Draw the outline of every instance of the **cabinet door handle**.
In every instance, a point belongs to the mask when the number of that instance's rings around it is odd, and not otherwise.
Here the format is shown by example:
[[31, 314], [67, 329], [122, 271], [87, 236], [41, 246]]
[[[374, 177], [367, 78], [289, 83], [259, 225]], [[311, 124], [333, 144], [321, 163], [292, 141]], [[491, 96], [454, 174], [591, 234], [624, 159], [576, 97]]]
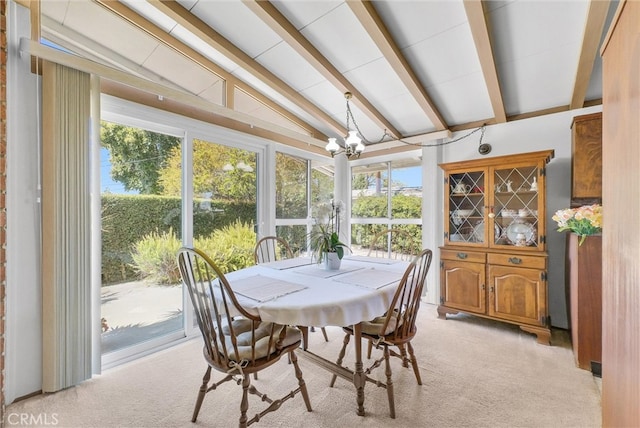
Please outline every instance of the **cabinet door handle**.
[[467, 258], [467, 254], [465, 253], [460, 252], [456, 254], [459, 259], [465, 259]]
[[511, 257], [507, 260], [511, 263], [514, 264], [521, 264], [523, 260], [517, 257]]

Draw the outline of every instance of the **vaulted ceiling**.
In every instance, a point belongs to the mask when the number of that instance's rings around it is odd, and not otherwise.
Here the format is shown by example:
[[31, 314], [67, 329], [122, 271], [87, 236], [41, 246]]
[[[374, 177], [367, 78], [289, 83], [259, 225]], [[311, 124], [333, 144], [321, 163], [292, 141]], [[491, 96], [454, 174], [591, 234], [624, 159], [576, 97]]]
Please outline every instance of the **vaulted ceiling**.
[[615, 2], [578, 0], [563, 1], [389, 0], [372, 1], [294, 0], [263, 1], [245, 0], [135, 0], [107, 1], [49, 0], [40, 2], [41, 37], [76, 54], [215, 103], [291, 127], [282, 114], [298, 122], [294, 129], [318, 139], [345, 136], [346, 118], [345, 92], [352, 92], [351, 107], [357, 124], [365, 139], [376, 142], [386, 130], [388, 140], [419, 142], [442, 137], [456, 131], [601, 103], [602, 91], [599, 49], [616, 6]]

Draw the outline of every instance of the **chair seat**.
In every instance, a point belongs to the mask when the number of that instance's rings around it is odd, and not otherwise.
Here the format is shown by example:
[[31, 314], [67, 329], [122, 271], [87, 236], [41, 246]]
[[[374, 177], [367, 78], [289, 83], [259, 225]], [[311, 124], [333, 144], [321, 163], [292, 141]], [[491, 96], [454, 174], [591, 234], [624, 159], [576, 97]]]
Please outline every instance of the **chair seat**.
[[[243, 318], [232, 320], [232, 328], [235, 335], [239, 355], [236, 355], [232, 343], [232, 339], [231, 330], [227, 324], [221, 329], [225, 338], [225, 342], [230, 358], [237, 361], [256, 359], [261, 359], [277, 352], [282, 349], [301, 342], [302, 338], [301, 332], [298, 329], [268, 322], [260, 322], [255, 330], [255, 346], [252, 331], [254, 321]], [[284, 336], [279, 344], [274, 339], [279, 338], [282, 328], [286, 329]], [[270, 340], [272, 341], [271, 346], [268, 345]], [[272, 327], [275, 333], [271, 334]]]
[[386, 314], [382, 316], [377, 317], [370, 321], [362, 322], [362, 333], [373, 336], [386, 336], [390, 334], [396, 330], [398, 323], [397, 311], [394, 311], [390, 318], [386, 328], [383, 332], [382, 329], [387, 318]]
[[[398, 322], [397, 310], [394, 310], [384, 331], [382, 331], [387, 317], [387, 314], [377, 317], [372, 320], [362, 322], [361, 325], [363, 335], [379, 337], [377, 336], [387, 336], [394, 332], [399, 325]], [[353, 327], [347, 326], [342, 328], [347, 332], [353, 334]], [[400, 317], [400, 325], [402, 325], [402, 320]]]

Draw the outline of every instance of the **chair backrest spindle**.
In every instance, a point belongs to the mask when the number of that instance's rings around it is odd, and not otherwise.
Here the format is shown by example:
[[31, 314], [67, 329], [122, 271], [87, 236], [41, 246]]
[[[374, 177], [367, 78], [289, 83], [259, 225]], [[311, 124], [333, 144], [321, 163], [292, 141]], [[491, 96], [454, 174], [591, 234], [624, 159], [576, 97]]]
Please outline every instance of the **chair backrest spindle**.
[[[229, 367], [232, 362], [240, 363], [241, 358], [249, 359], [248, 364], [255, 364], [256, 360], [264, 356], [257, 356], [255, 351], [256, 335], [256, 328], [260, 322], [260, 318], [247, 312], [238, 302], [230, 286], [222, 272], [208, 256], [199, 250], [188, 248], [182, 248], [178, 255], [178, 264], [183, 281], [187, 287], [195, 312], [197, 322], [202, 333], [207, 355], [211, 362], [220, 367]], [[245, 352], [241, 349], [244, 345], [238, 343], [238, 334], [250, 332], [252, 349], [250, 353]], [[243, 332], [236, 331], [238, 323], [233, 323], [236, 317], [244, 318], [245, 324], [241, 324]], [[270, 338], [269, 349], [273, 349], [275, 342]]]
[[377, 257], [402, 260], [412, 260], [417, 254], [420, 247], [414, 236], [406, 230], [395, 228], [390, 228], [377, 233], [373, 237], [367, 255], [371, 257]]
[[420, 304], [420, 299], [424, 288], [424, 284], [432, 259], [432, 251], [426, 248], [414, 259], [406, 270], [401, 280], [388, 310], [386, 314], [386, 318], [381, 328], [381, 332], [385, 332], [391, 323], [395, 321], [396, 325], [394, 330], [391, 334], [394, 340], [400, 341], [409, 340], [415, 335], [416, 329], [415, 325]]
[[267, 236], [260, 239], [256, 244], [254, 251], [254, 260], [256, 264], [271, 262], [286, 259], [293, 258], [293, 253], [288, 244], [285, 240], [276, 236]]

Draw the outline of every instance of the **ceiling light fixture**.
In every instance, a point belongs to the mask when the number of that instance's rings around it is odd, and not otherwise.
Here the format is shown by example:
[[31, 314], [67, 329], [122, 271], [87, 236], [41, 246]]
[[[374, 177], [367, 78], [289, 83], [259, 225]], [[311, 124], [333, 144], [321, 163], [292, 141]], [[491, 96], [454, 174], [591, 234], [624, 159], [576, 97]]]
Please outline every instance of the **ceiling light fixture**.
[[235, 167], [230, 163], [225, 164], [222, 168], [222, 170], [226, 172], [230, 172], [236, 169], [238, 169], [245, 172], [253, 172], [253, 168], [249, 165], [245, 163], [241, 160]]
[[[352, 97], [351, 92], [345, 92], [344, 96], [346, 100], [346, 119], [347, 135], [344, 139], [344, 148], [339, 145], [335, 137], [328, 138], [328, 142], [325, 148], [331, 155], [333, 157], [337, 154], [345, 153], [348, 159], [359, 157], [361, 153], [365, 150], [365, 146], [362, 141], [369, 143], [363, 136], [355, 120], [351, 111], [349, 101]], [[380, 142], [388, 135], [386, 129], [380, 141]], [[355, 130], [351, 130], [350, 126], [350, 122], [353, 122]]]

